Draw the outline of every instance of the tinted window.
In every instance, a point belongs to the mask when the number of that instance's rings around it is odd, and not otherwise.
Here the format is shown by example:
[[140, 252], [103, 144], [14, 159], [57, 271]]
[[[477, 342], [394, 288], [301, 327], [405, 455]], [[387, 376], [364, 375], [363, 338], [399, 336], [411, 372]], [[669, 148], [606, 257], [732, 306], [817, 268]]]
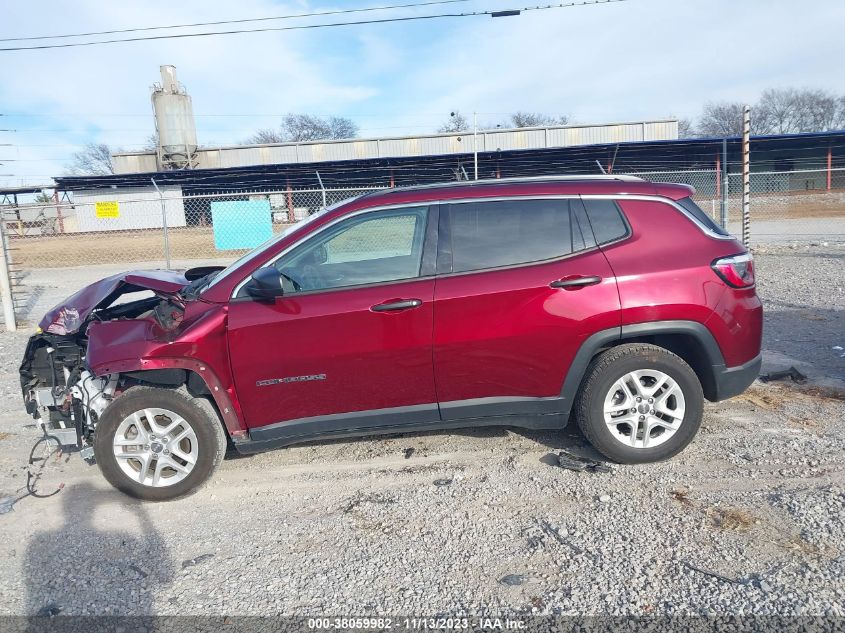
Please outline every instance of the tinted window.
[[727, 231], [720, 226], [690, 198], [689, 197], [676, 201], [681, 206], [701, 224], [711, 231], [719, 235], [728, 236]]
[[452, 257], [452, 271], [461, 272], [530, 262], [556, 258], [585, 248], [586, 239], [577, 222], [573, 223], [569, 200], [509, 200], [449, 205]]
[[275, 265], [282, 274], [294, 283], [298, 290], [320, 290], [419, 277], [428, 208], [421, 207], [373, 213], [351, 218], [317, 235], [278, 260]]
[[584, 200], [587, 213], [597, 243], [604, 244], [624, 237], [628, 232], [627, 226], [616, 203], [611, 200]]

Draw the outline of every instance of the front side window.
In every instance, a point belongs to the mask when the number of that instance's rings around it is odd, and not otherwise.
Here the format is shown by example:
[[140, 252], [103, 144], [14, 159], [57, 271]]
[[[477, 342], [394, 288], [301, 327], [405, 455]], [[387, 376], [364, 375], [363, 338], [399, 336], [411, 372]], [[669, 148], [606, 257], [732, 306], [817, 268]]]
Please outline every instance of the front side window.
[[424, 242], [427, 213], [426, 206], [395, 210], [374, 212], [350, 218], [328, 229], [297, 247], [276, 261], [274, 265], [283, 277], [283, 281], [292, 285], [294, 291], [323, 290], [419, 277]]
[[452, 257], [452, 272], [463, 272], [554, 259], [591, 246], [591, 239], [582, 228], [575, 213], [571, 211], [572, 204], [580, 204], [578, 200], [551, 199], [521, 200], [515, 199], [506, 201], [484, 201], [449, 205], [450, 229]]

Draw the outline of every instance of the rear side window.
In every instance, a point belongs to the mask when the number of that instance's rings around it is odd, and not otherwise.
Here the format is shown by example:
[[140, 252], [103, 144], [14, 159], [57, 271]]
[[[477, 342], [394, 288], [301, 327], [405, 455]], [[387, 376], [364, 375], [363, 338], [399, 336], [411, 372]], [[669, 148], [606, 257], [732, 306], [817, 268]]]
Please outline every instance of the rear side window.
[[453, 272], [461, 272], [519, 264], [557, 258], [585, 248], [589, 241], [570, 208], [573, 201], [560, 199], [530, 200], [513, 200], [504, 201], [486, 201], [448, 205], [450, 228]]
[[612, 200], [586, 199], [584, 203], [597, 244], [605, 244], [624, 237], [628, 234], [628, 227], [616, 203]]
[[676, 201], [681, 206], [698, 222], [712, 232], [724, 236], [729, 236], [728, 232], [718, 224], [690, 198], [689, 197]]

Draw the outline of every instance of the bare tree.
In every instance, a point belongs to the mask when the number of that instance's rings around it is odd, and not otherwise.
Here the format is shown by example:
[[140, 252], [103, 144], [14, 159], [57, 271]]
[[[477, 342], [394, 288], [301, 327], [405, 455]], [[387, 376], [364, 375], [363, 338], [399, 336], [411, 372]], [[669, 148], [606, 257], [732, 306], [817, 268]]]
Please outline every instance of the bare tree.
[[305, 114], [289, 114], [284, 117], [281, 129], [284, 137], [292, 141], [308, 141], [326, 139], [334, 139], [355, 138], [358, 133], [358, 126], [348, 118], [340, 117], [330, 117], [326, 118]]
[[566, 125], [569, 121], [569, 117], [565, 115], [555, 117], [540, 113], [518, 111], [510, 115], [510, 123], [514, 128], [535, 127], [561, 125]]
[[842, 129], [845, 125], [845, 96], [840, 96], [820, 90], [804, 91], [803, 103], [805, 112], [804, 116], [806, 131], [829, 131]]
[[765, 134], [781, 134], [798, 132], [802, 126], [802, 121], [804, 105], [798, 91], [791, 89], [773, 89], [764, 91], [754, 110], [754, 122], [755, 132]]
[[261, 129], [254, 133], [246, 142], [249, 144], [259, 144], [282, 143], [287, 141], [288, 139], [283, 138], [281, 131], [267, 128], [265, 129]]
[[678, 132], [679, 138], [696, 138], [699, 134], [694, 125], [692, 120], [688, 118], [683, 118], [678, 120]]
[[770, 134], [781, 134], [826, 131], [840, 128], [845, 122], [842, 109], [843, 97], [838, 97], [832, 93], [822, 90], [785, 88], [787, 89], [771, 89], [763, 92], [754, 112], [754, 121], [755, 133]]
[[[757, 103], [752, 105], [751, 125], [753, 134], [783, 134], [830, 131], [845, 128], [845, 97], [824, 90], [814, 89], [779, 88], [766, 90], [762, 93]], [[742, 134], [743, 105], [738, 102], [712, 102], [706, 104], [697, 126], [698, 135], [719, 137], [728, 136], [738, 136]], [[679, 135], [683, 137], [684, 132], [679, 121]]]
[[146, 151], [155, 151], [158, 149], [159, 139], [159, 135], [157, 131], [149, 135], [145, 141], [143, 148]]
[[350, 119], [343, 117], [322, 117], [306, 114], [291, 114], [284, 117], [279, 130], [267, 129], [258, 130], [249, 140], [250, 143], [266, 143], [299, 142], [329, 139], [338, 139], [355, 138], [358, 134], [358, 126]]
[[707, 102], [704, 107], [698, 126], [699, 133], [705, 137], [715, 137], [738, 136], [742, 134], [743, 111], [744, 105], [739, 102]]
[[449, 119], [438, 127], [437, 132], [440, 133], [444, 133], [465, 132], [470, 130], [471, 126], [467, 118], [463, 114], [458, 111], [454, 111], [450, 115]]
[[114, 173], [114, 169], [111, 161], [112, 150], [108, 145], [104, 144], [88, 143], [83, 149], [73, 154], [72, 160], [71, 164], [67, 167], [68, 173], [72, 175], [109, 175]]

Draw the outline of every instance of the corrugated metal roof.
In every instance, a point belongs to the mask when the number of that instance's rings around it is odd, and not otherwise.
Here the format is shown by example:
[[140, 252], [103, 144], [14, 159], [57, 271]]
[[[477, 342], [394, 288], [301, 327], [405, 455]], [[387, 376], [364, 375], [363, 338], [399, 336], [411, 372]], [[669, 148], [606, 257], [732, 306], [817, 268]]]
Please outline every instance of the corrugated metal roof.
[[[362, 139], [348, 139], [276, 144], [242, 145], [214, 148], [200, 148], [197, 153], [198, 168], [230, 167], [284, 163], [292, 164], [418, 156], [453, 155], [469, 152], [505, 151], [519, 149], [542, 149], [616, 142], [630, 142], [678, 139], [678, 120], [668, 119], [656, 121], [614, 123], [598, 125], [578, 125], [482, 130], [475, 134], [470, 131], [440, 134]], [[115, 172], [120, 174], [139, 173], [155, 168], [155, 152], [118, 152], [113, 157]]]
[[[388, 186], [392, 181], [396, 186], [421, 184], [454, 180], [462, 169], [471, 174], [473, 157], [471, 151], [458, 154], [292, 164], [284, 161], [273, 164], [113, 175], [109, 176], [64, 176], [55, 178], [59, 189], [69, 191], [120, 186], [149, 187], [153, 176], [158, 184], [179, 184], [187, 192], [249, 191], [272, 188], [318, 188], [317, 169], [327, 188]], [[536, 150], [518, 149], [479, 153], [479, 173], [482, 178], [566, 174], [596, 174], [600, 172], [597, 160], [605, 167], [615, 159], [616, 171], [649, 171], [641, 167], [646, 164], [655, 169], [714, 169], [717, 155], [721, 155], [723, 138], [710, 138], [642, 142], [616, 143]], [[752, 166], [776, 159], [795, 160], [825, 160], [830, 146], [837, 166], [845, 161], [845, 131], [752, 137]], [[737, 169], [741, 158], [739, 137], [727, 138], [730, 170]], [[280, 147], [273, 146], [268, 149], [275, 156]]]

